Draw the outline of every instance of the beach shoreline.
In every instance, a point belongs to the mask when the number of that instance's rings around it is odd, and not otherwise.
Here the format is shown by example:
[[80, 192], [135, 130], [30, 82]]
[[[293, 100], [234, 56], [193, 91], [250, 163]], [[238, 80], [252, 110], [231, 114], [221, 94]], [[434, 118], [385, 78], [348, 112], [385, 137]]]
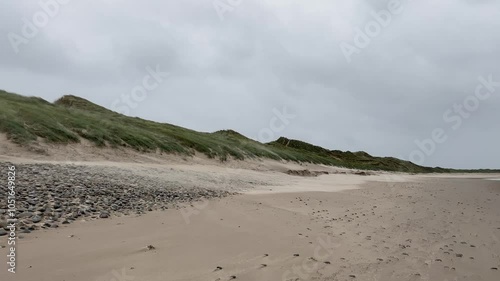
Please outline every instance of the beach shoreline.
[[5, 271], [0, 273], [1, 280], [76, 280], [169, 280], [230, 280], [235, 277], [239, 280], [400, 280], [453, 280], [472, 278], [479, 280], [498, 280], [498, 271], [494, 269], [500, 267], [500, 187], [499, 182], [457, 177], [421, 176], [386, 174], [368, 176], [335, 174], [313, 177], [298, 177], [275, 171], [235, 171], [227, 168], [191, 166], [192, 175], [187, 170], [181, 171], [191, 178], [195, 172], [201, 182], [207, 179], [199, 172], [232, 174], [223, 176], [224, 180], [239, 178], [247, 181], [273, 179], [273, 184], [250, 185], [238, 191], [238, 195], [180, 204], [174, 208], [137, 215], [120, 215], [105, 219], [82, 218], [56, 229], [42, 229], [23, 236], [18, 245], [18, 273], [9, 276]]

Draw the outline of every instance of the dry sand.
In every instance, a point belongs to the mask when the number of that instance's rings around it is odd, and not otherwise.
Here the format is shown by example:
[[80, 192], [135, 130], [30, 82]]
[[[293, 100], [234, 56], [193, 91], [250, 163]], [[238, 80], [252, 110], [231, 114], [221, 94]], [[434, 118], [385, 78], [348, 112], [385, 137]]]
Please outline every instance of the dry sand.
[[[247, 194], [198, 204], [191, 208], [152, 213], [139, 217], [125, 217], [77, 223], [61, 229], [37, 232], [22, 239], [19, 248], [19, 269], [15, 279], [2, 273], [2, 281], [6, 277], [13, 280], [189, 280], [230, 280], [233, 275], [239, 280], [490, 280], [499, 280], [500, 271], [492, 269], [500, 267], [500, 189], [498, 183], [490, 181], [454, 179], [434, 179], [389, 185], [380, 183], [368, 183], [361, 188], [340, 192], [308, 192]], [[156, 249], [148, 250], [147, 245], [153, 245]]]
[[[157, 160], [151, 165], [142, 157], [138, 163], [108, 162], [84, 162], [88, 165], [113, 167], [141, 173], [154, 170], [157, 177], [197, 180], [202, 184], [210, 175], [227, 183], [236, 178], [254, 185], [234, 188], [243, 193], [228, 198], [199, 202], [191, 206], [138, 216], [115, 217], [105, 220], [80, 221], [58, 229], [42, 230], [29, 234], [19, 241], [17, 275], [7, 274], [5, 265], [0, 274], [0, 280], [39, 281], [64, 281], [201, 280], [205, 281], [246, 280], [368, 280], [372, 281], [429, 280], [500, 280], [500, 182], [485, 180], [486, 175], [470, 176], [418, 176], [386, 174], [367, 176], [337, 174], [308, 178], [283, 174], [286, 169], [307, 169], [334, 171], [346, 171], [327, 167], [264, 161], [220, 165], [199, 160], [197, 164]], [[0, 160], [33, 161], [4, 156]]]

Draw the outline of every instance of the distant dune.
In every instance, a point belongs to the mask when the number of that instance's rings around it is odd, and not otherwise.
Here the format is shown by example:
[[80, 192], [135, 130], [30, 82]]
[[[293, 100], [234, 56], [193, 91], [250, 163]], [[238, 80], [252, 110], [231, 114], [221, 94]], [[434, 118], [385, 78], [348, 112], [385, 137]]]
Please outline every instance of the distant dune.
[[[311, 163], [357, 169], [394, 171], [415, 173], [448, 172], [471, 172], [473, 171], [425, 167], [391, 157], [376, 157], [364, 152], [345, 152], [337, 150], [330, 150], [300, 141], [282, 137], [270, 143], [260, 143], [232, 130], [222, 130], [212, 133], [199, 132], [169, 124], [156, 122], [127, 116], [117, 113], [79, 97], [67, 95], [52, 103], [37, 97], [27, 97], [0, 90], [0, 132], [5, 134], [10, 142], [23, 146], [33, 152], [50, 155], [51, 151], [46, 144], [64, 146], [70, 144], [83, 144], [105, 149], [128, 149], [143, 153], [151, 153], [183, 155], [189, 157], [201, 153], [214, 160], [226, 161], [230, 159], [241, 160], [256, 158], [264, 158], [302, 163]], [[477, 170], [473, 172], [496, 172], [489, 170]]]

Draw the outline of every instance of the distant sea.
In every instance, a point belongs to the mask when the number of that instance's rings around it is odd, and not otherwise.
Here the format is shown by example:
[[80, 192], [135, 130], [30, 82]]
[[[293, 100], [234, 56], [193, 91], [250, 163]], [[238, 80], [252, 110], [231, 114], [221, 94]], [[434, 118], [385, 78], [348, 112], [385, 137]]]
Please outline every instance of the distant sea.
[[490, 179], [488, 180], [500, 181], [500, 179]]

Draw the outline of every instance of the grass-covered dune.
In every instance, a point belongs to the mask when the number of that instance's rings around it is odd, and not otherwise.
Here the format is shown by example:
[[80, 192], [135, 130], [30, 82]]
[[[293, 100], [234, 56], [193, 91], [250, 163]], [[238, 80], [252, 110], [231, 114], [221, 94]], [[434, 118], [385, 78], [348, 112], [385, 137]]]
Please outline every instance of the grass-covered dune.
[[127, 116], [114, 112], [84, 99], [69, 95], [63, 97], [52, 103], [36, 97], [27, 97], [0, 90], [0, 132], [5, 133], [9, 140], [20, 145], [25, 145], [42, 140], [50, 143], [61, 144], [78, 143], [84, 138], [99, 147], [125, 147], [145, 152], [158, 151], [187, 155], [192, 155], [196, 152], [201, 152], [211, 158], [217, 158], [224, 162], [230, 157], [241, 160], [255, 157], [316, 163], [352, 168], [412, 172], [450, 172], [455, 170], [423, 167], [410, 162], [392, 158], [374, 157], [364, 152], [353, 152], [332, 151], [300, 141], [282, 138], [267, 144], [260, 143], [231, 130], [224, 130], [211, 133], [199, 132], [166, 123], [160, 123]]

